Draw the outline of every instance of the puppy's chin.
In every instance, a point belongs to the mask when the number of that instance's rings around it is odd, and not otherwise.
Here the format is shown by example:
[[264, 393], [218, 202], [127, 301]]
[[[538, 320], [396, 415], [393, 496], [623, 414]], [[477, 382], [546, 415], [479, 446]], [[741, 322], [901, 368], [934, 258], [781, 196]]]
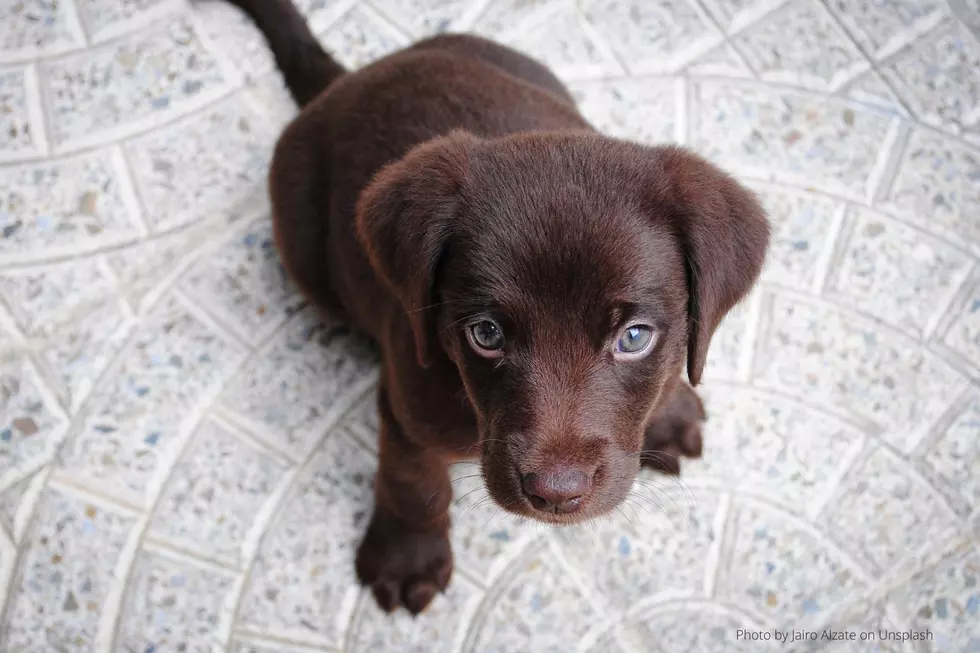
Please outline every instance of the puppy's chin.
[[639, 469], [639, 461], [634, 457], [623, 456], [621, 460], [598, 463], [591, 487], [582, 497], [575, 511], [563, 511], [537, 505], [525, 488], [521, 478], [519, 461], [501, 451], [500, 447], [491, 454], [485, 450], [482, 457], [483, 475], [487, 491], [495, 503], [509, 513], [551, 525], [571, 525], [595, 519], [613, 511], [625, 500], [631, 489]]

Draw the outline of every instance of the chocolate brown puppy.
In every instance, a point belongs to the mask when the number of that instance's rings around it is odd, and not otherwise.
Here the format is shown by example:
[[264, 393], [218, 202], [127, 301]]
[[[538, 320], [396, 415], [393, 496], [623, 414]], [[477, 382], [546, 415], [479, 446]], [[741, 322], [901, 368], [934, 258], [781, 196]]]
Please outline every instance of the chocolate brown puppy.
[[289, 0], [234, 0], [262, 30], [301, 112], [280, 136], [269, 175], [277, 241], [284, 265], [307, 298], [334, 319], [347, 322], [377, 341], [383, 362], [379, 392], [380, 436], [375, 511], [355, 561], [358, 576], [387, 611], [402, 605], [417, 614], [449, 583], [452, 569], [448, 513], [452, 496], [448, 465], [471, 455], [480, 457], [486, 489], [498, 505], [511, 512], [552, 524], [566, 524], [608, 513], [625, 498], [641, 464], [678, 474], [682, 456], [700, 456], [703, 409], [693, 388], [701, 378], [713, 332], [726, 313], [750, 290], [762, 268], [769, 241], [769, 222], [754, 196], [716, 166], [679, 147], [648, 147], [599, 135], [579, 113], [568, 90], [543, 65], [504, 47], [472, 36], [435, 36], [350, 74], [323, 51]]

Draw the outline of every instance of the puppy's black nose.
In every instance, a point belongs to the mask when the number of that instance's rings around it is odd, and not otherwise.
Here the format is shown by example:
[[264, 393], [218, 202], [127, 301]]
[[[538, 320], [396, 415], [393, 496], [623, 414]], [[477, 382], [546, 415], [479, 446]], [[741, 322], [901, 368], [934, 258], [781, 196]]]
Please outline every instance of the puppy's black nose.
[[585, 471], [577, 468], [559, 467], [540, 473], [530, 473], [522, 476], [522, 487], [531, 504], [539, 511], [564, 514], [573, 513], [581, 507], [584, 498], [591, 489], [591, 478]]

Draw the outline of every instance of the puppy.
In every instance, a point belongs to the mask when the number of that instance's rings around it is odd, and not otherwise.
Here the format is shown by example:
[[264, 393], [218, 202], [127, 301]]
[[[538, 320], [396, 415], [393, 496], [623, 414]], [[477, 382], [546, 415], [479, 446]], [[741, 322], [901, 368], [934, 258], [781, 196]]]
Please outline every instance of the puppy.
[[269, 181], [277, 244], [287, 271], [303, 293], [332, 319], [347, 322], [377, 341], [383, 360], [378, 399], [380, 426], [374, 513], [357, 555], [356, 573], [387, 612], [401, 605], [416, 615], [449, 583], [452, 569], [448, 513], [452, 496], [448, 465], [471, 455], [479, 456], [488, 494], [505, 510], [551, 524], [567, 524], [611, 512], [628, 494], [641, 463], [676, 475], [681, 457], [701, 455], [702, 404], [681, 373], [695, 386], [701, 378], [713, 332], [726, 313], [752, 288], [762, 267], [769, 242], [769, 220], [753, 195], [717, 167], [679, 147], [648, 147], [599, 135], [579, 113], [568, 90], [544, 66], [508, 48], [468, 35], [433, 37], [350, 74], [323, 51], [290, 0], [233, 0], [261, 29], [301, 113], [283, 132], [275, 150]]

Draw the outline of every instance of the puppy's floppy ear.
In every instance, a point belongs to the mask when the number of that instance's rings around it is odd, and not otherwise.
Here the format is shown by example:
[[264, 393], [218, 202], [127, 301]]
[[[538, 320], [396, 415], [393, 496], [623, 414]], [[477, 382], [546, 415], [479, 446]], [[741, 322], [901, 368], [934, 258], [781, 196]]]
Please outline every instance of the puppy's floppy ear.
[[723, 318], [751, 289], [763, 268], [770, 240], [770, 225], [765, 211], [754, 194], [717, 167], [701, 157], [678, 146], [655, 148], [658, 172], [655, 201], [659, 210], [665, 212], [684, 251], [689, 295], [687, 368], [690, 384], [697, 385], [700, 381], [706, 362], [709, 345], [715, 330]]
[[460, 193], [466, 173], [468, 151], [479, 139], [465, 132], [458, 131], [417, 146], [401, 159], [382, 168], [359, 196], [356, 209], [356, 232], [372, 266], [399, 300], [409, 320], [415, 342], [419, 364], [426, 368], [430, 362], [432, 299], [434, 275], [460, 204]]

